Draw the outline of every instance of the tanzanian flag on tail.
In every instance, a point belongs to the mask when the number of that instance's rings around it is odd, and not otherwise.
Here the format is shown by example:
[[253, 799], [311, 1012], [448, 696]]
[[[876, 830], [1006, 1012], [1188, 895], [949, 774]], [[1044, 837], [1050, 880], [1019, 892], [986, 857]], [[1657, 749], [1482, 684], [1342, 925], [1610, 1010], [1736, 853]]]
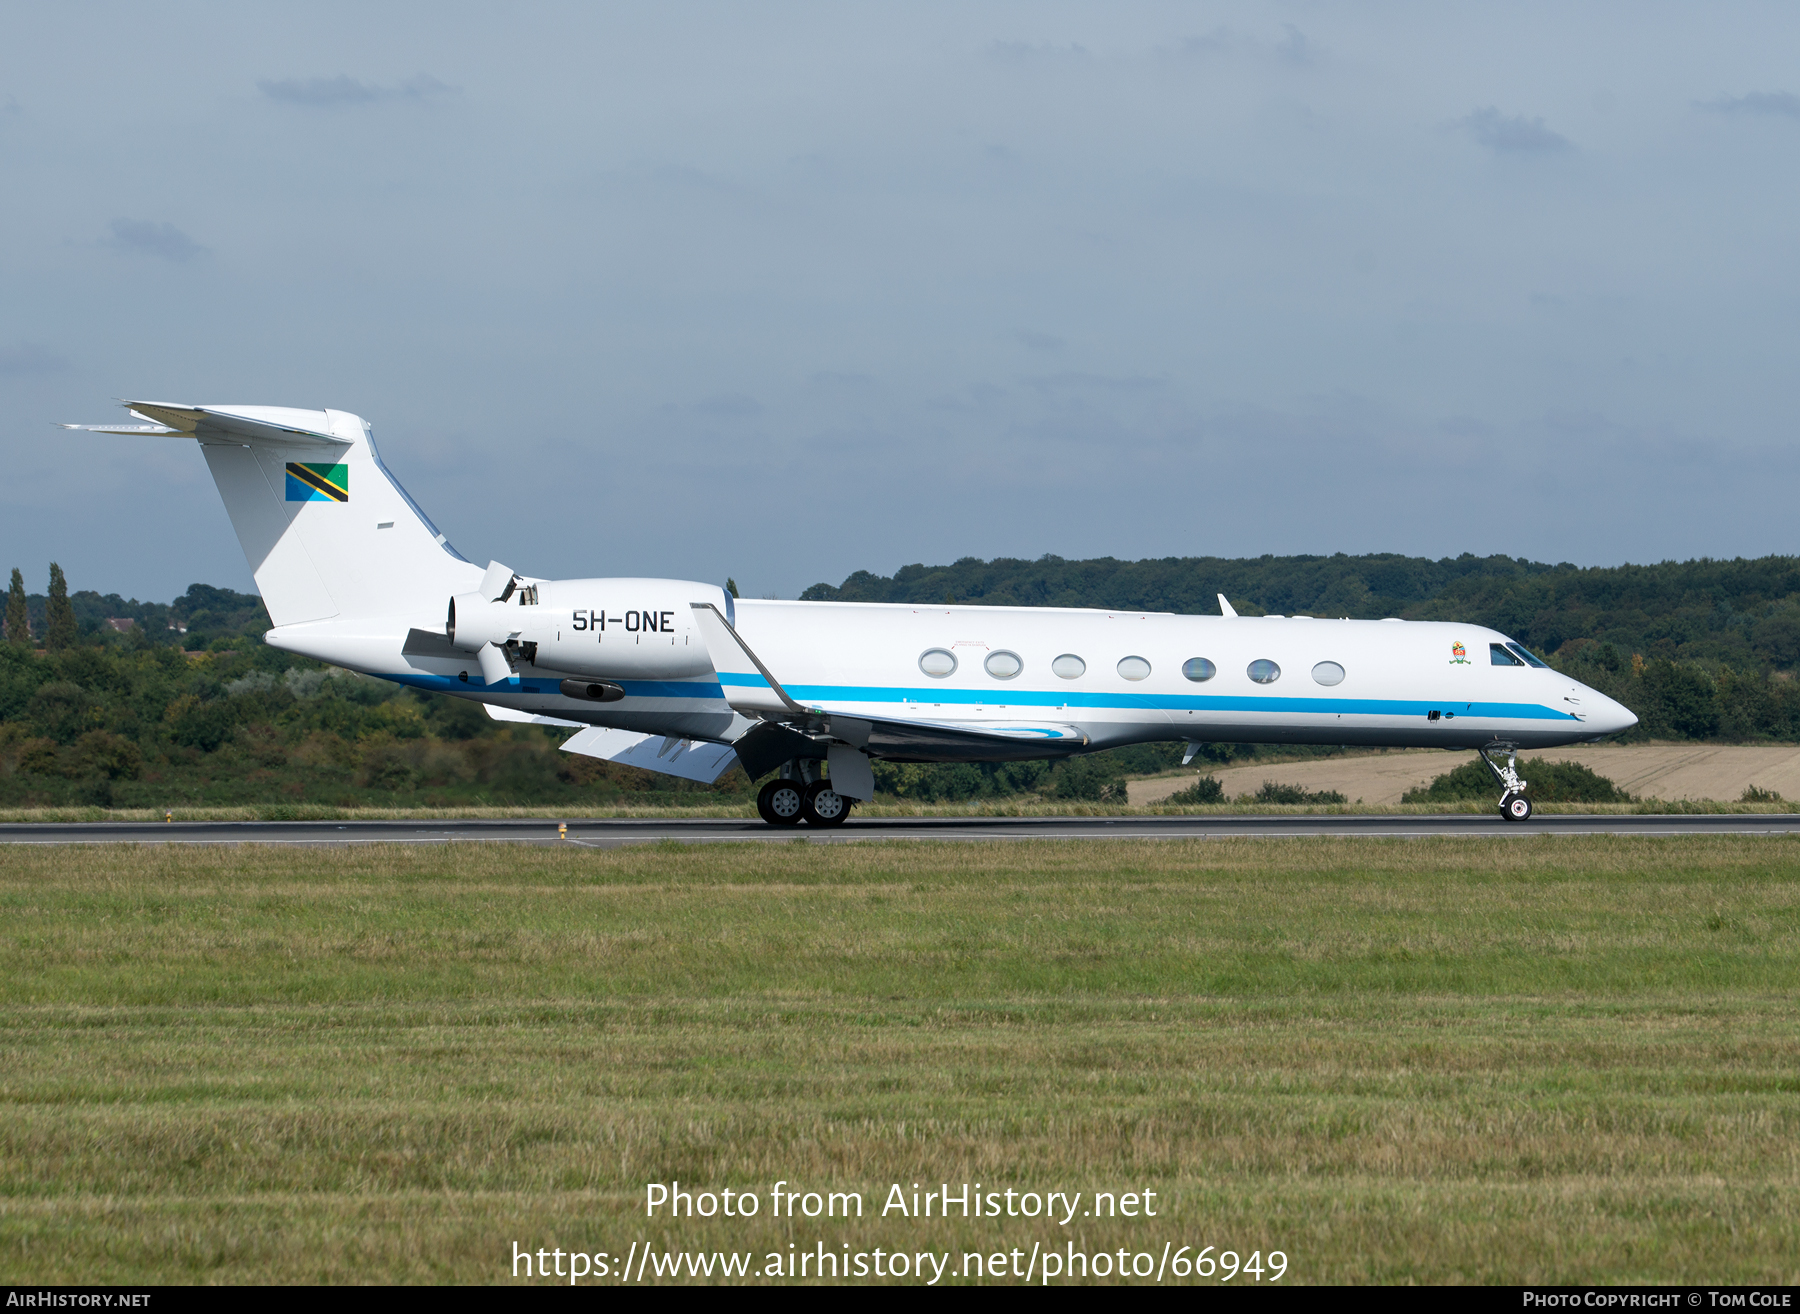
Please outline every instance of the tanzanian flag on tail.
[[286, 502], [336, 501], [341, 503], [348, 501], [348, 466], [344, 464], [308, 464], [289, 462], [286, 466]]

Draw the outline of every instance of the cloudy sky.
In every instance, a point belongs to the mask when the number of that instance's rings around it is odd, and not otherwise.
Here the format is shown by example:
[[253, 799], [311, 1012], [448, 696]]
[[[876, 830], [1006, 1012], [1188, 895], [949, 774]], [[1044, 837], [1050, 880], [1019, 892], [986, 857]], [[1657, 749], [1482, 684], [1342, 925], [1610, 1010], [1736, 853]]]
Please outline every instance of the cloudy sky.
[[370, 418], [389, 464], [467, 556], [546, 576], [650, 574], [739, 581], [747, 595], [792, 595], [813, 581], [963, 557], [1477, 551], [1590, 564], [1795, 551], [1800, 305], [1800, 11], [1790, 5], [1570, 4], [323, 4], [72, 4], [10, 7], [0, 72], [0, 437], [6, 452], [0, 544], [38, 590], [54, 557], [74, 585], [165, 600], [196, 580], [248, 589], [251, 579], [197, 449], [185, 442], [64, 434], [52, 422], [114, 420], [116, 397], [340, 408]]

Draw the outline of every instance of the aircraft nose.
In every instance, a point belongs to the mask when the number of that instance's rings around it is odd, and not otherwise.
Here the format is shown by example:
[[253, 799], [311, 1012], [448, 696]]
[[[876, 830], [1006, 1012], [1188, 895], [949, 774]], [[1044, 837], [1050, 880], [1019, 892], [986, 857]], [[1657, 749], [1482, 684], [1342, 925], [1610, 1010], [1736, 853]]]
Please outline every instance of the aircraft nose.
[[1618, 702], [1603, 695], [1594, 694], [1592, 699], [1599, 705], [1589, 714], [1588, 725], [1603, 734], [1619, 733], [1637, 726], [1639, 718], [1635, 714]]

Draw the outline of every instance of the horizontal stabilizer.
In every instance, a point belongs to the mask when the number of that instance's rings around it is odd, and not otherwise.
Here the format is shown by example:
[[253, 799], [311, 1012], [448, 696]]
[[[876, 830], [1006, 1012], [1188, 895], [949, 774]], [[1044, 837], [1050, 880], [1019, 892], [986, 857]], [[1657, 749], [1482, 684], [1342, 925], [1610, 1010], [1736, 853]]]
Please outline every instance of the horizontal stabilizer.
[[715, 781], [738, 762], [735, 750], [729, 745], [589, 726], [561, 744], [561, 750], [708, 784]]
[[288, 448], [325, 447], [344, 448], [350, 443], [331, 434], [326, 412], [276, 407], [205, 407], [143, 402], [124, 403], [134, 416], [154, 423], [143, 425], [61, 425], [66, 429], [129, 435], [171, 435], [192, 437], [203, 443], [273, 446]]
[[171, 435], [192, 437], [191, 433], [161, 425], [85, 425], [64, 423], [57, 426], [67, 430], [84, 431], [118, 435], [161, 436]]

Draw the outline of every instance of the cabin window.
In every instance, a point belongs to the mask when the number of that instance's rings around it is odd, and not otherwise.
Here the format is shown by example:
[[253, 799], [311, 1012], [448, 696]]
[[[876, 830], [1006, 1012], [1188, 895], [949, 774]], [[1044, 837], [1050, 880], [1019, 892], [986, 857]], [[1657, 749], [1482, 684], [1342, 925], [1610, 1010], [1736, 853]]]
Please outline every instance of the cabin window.
[[1148, 661], [1140, 656], [1127, 656], [1119, 662], [1116, 669], [1120, 676], [1129, 681], [1142, 681], [1151, 674], [1152, 668]]
[[1071, 680], [1081, 677], [1085, 672], [1085, 661], [1075, 654], [1063, 654], [1054, 659], [1051, 669], [1056, 676]]
[[1186, 660], [1182, 667], [1182, 673], [1186, 679], [1196, 682], [1202, 682], [1212, 679], [1216, 674], [1216, 666], [1211, 660], [1197, 657]]
[[984, 664], [989, 675], [999, 680], [1010, 680], [1019, 675], [1023, 668], [1022, 660], [1013, 652], [1002, 650], [990, 653]]
[[1247, 674], [1252, 681], [1261, 684], [1273, 683], [1280, 678], [1280, 667], [1274, 661], [1266, 659], [1259, 659], [1250, 663], [1247, 669]]
[[931, 677], [940, 679], [951, 675], [957, 668], [957, 659], [949, 651], [939, 648], [925, 650], [919, 660], [919, 666], [922, 672]]
[[1523, 666], [1527, 664], [1512, 653], [1502, 643], [1490, 643], [1491, 664], [1495, 666]]
[[1525, 661], [1529, 666], [1548, 669], [1548, 665], [1518, 643], [1509, 642], [1505, 645], [1511, 652]]
[[1340, 684], [1345, 678], [1345, 669], [1339, 664], [1334, 662], [1326, 661], [1316, 664], [1312, 669], [1312, 677], [1319, 684], [1325, 686], [1334, 686]]

